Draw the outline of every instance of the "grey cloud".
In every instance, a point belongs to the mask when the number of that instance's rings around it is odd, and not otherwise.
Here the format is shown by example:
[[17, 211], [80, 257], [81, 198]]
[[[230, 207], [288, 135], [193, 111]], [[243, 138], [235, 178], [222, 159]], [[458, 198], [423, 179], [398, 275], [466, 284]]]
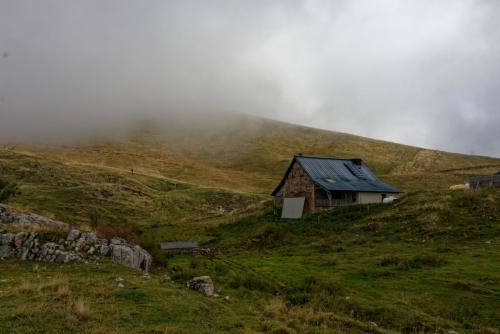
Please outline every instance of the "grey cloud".
[[0, 139], [17, 139], [50, 133], [85, 133], [99, 125], [116, 123], [127, 118], [149, 113], [236, 111], [421, 146], [462, 152], [500, 156], [500, 136], [494, 131], [500, 127], [498, 94], [500, 65], [500, 4], [492, 1], [259, 1], [69, 1], [2, 0], [0, 4], [0, 120]]

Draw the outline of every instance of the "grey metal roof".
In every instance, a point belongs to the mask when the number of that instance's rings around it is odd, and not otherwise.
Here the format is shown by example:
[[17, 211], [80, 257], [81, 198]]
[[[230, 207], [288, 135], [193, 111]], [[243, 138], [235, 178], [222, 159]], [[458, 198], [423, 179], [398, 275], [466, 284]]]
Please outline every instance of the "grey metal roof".
[[178, 242], [161, 242], [160, 246], [162, 250], [181, 249], [187, 249], [198, 248], [198, 244], [196, 242], [190, 241], [182, 241]]
[[325, 157], [320, 157], [296, 155], [292, 161], [283, 179], [280, 184], [273, 193], [273, 195], [280, 190], [295, 161], [301, 165], [304, 170], [315, 184], [326, 190], [333, 191], [378, 192], [387, 193], [400, 193], [402, 191], [383, 182], [375, 176], [375, 174], [359, 159], [344, 159]]

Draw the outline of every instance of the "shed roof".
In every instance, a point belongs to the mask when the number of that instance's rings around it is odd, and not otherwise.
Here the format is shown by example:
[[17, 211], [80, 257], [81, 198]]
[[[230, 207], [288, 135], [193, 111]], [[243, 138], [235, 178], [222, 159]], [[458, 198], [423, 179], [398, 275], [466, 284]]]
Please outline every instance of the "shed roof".
[[333, 191], [375, 192], [390, 193], [401, 193], [402, 191], [383, 182], [363, 163], [361, 159], [350, 159], [295, 155], [278, 187], [273, 191], [272, 195], [276, 194], [284, 184], [289, 173], [292, 167], [295, 162], [299, 163], [300, 165], [315, 184], [326, 190]]
[[191, 241], [180, 241], [176, 242], [162, 242], [160, 246], [162, 250], [185, 249], [189, 249], [196, 248], [199, 246], [196, 242]]

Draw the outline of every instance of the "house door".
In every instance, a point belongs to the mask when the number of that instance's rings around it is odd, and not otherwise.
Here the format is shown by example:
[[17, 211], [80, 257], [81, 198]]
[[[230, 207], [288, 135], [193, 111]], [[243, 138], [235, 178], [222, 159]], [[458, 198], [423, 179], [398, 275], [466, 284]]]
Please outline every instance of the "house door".
[[305, 198], [303, 197], [296, 197], [294, 198], [284, 198], [281, 218], [296, 219], [300, 219], [302, 216], [304, 210]]

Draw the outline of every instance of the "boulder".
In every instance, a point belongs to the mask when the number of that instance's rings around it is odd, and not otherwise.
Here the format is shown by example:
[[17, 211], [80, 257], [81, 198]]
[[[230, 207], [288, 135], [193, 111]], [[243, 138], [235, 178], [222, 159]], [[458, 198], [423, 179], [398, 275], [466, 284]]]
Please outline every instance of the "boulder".
[[68, 226], [67, 224], [62, 222], [50, 219], [49, 218], [34, 214], [15, 214], [14, 223], [19, 224], [19, 225], [32, 228], [33, 227], [47, 227], [55, 229], [59, 229], [61, 230], [67, 228]]
[[110, 244], [113, 245], [122, 245], [127, 243], [126, 240], [118, 237], [115, 237], [111, 239]]
[[115, 262], [122, 264], [135, 269], [143, 270], [148, 272], [152, 261], [151, 255], [146, 251], [137, 245], [133, 246], [126, 244], [113, 244], [113, 238], [110, 247], [110, 259]]
[[14, 242], [15, 234], [6, 232], [8, 233], [6, 233], [0, 234], [0, 245], [13, 245]]
[[72, 242], [78, 239], [81, 233], [81, 231], [77, 229], [72, 229], [69, 233], [66, 240], [69, 242]]
[[8, 223], [17, 224], [22, 226], [31, 228], [36, 227], [49, 227], [55, 229], [64, 229], [69, 226], [65, 223], [50, 219], [46, 217], [34, 214], [24, 214], [11, 212], [5, 204], [0, 204], [0, 221], [4, 223]]
[[7, 233], [3, 234], [0, 234], [0, 259], [4, 259], [13, 256], [15, 252], [15, 249], [13, 248], [15, 235], [11, 233]]
[[54, 254], [54, 256], [53, 261], [57, 263], [66, 263], [76, 261], [81, 261], [82, 259], [79, 255], [71, 251], [66, 251], [56, 250]]
[[198, 277], [195, 277], [187, 282], [187, 288], [197, 291], [207, 296], [213, 296], [214, 294], [214, 286], [212, 281], [210, 277], [208, 276], [202, 276]]
[[104, 239], [97, 239], [95, 243], [96, 250], [98, 251], [101, 256], [109, 256], [110, 252], [110, 248], [109, 245], [108, 240]]

